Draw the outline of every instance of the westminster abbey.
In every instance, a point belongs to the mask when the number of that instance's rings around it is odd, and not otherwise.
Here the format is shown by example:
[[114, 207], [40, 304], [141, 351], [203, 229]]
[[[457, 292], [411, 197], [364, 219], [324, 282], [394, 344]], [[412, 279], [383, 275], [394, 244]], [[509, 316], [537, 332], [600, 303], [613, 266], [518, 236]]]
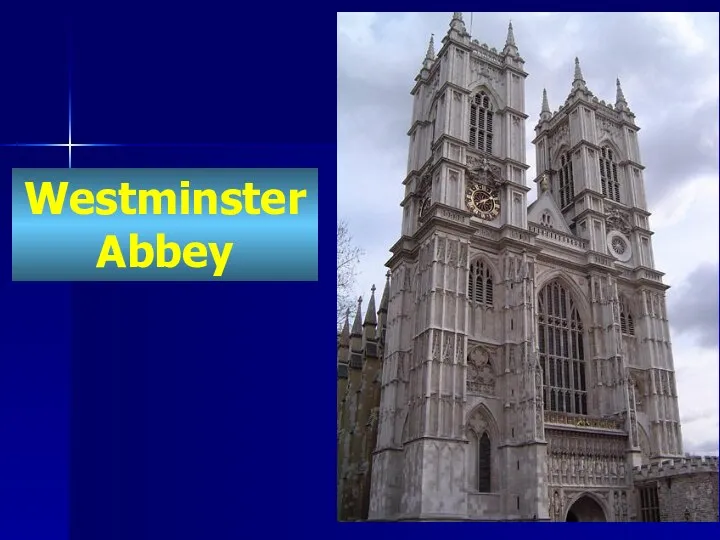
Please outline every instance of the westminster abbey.
[[535, 131], [537, 200], [527, 205], [525, 82], [527, 73], [510, 24], [502, 51], [480, 44], [469, 35], [461, 13], [455, 13], [437, 54], [432, 38], [412, 92], [413, 105], [401, 235], [391, 250], [387, 280], [378, 303], [373, 290], [364, 312], [361, 300], [338, 336], [338, 516], [345, 521], [718, 521], [718, 458], [688, 457], [684, 453], [662, 272], [655, 268], [637, 124], [618, 80], [614, 102], [602, 101], [587, 86], [577, 58], [567, 100], [553, 113], [545, 93]]

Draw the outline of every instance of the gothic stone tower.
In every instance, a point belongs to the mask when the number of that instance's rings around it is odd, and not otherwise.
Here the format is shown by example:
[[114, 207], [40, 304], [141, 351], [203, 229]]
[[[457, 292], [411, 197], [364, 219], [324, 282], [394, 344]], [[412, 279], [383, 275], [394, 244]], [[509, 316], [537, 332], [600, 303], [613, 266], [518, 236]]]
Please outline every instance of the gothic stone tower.
[[[607, 520], [632, 520], [636, 512], [631, 490], [631, 469], [653, 460], [682, 456], [683, 450], [673, 363], [662, 274], [655, 270], [639, 148], [637, 127], [618, 80], [615, 106], [596, 98], [586, 86], [577, 58], [570, 96], [555, 114], [551, 114], [545, 93], [535, 140], [540, 195], [528, 213], [529, 228], [543, 248], [537, 258], [537, 283], [547, 283], [537, 297], [538, 350], [544, 374], [544, 400], [548, 454], [548, 477], [551, 517], [557, 520], [573, 519], [592, 502], [600, 506]], [[587, 494], [578, 509], [570, 504]]]
[[502, 53], [471, 40], [460, 13], [455, 13], [436, 57], [432, 40], [413, 91], [414, 103], [401, 239], [392, 247], [390, 293], [377, 445], [373, 465], [369, 519], [547, 519], [546, 454], [542, 409], [542, 375], [535, 350], [534, 297], [534, 261], [537, 250], [527, 226], [524, 89], [525, 72], [510, 25]]
[[436, 57], [432, 39], [415, 87], [401, 237], [392, 249], [386, 337], [383, 355], [377, 441], [372, 463], [369, 511], [370, 520], [629, 520], [635, 516], [631, 469], [650, 459], [681, 455], [682, 449], [662, 276], [654, 267], [634, 118], [620, 90], [614, 108], [597, 100], [586, 87], [578, 64], [568, 102], [552, 115], [545, 97], [535, 139], [540, 192], [539, 199], [527, 208], [524, 93], [525, 70], [510, 26], [501, 53], [470, 38], [460, 13], [455, 13]]

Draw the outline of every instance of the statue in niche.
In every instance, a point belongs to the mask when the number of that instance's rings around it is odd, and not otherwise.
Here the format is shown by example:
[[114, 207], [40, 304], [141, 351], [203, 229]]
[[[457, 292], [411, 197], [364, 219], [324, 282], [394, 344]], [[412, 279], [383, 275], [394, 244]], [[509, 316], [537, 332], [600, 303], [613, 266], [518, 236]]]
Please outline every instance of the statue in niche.
[[555, 521], [560, 521], [561, 517], [562, 509], [562, 505], [559, 493], [558, 491], [555, 491], [553, 495], [551, 506], [551, 510], [552, 516]]
[[467, 386], [469, 391], [493, 395], [495, 390], [495, 376], [492, 361], [491, 352], [484, 347], [478, 346], [472, 350], [468, 356], [468, 367]]

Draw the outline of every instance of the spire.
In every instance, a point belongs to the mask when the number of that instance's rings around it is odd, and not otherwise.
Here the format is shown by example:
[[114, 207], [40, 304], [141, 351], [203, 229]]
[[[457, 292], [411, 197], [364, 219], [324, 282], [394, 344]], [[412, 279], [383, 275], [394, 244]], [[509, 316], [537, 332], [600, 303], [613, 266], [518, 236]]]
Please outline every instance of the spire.
[[362, 313], [361, 309], [362, 303], [362, 297], [359, 297], [357, 303], [358, 303], [355, 317], [352, 328], [351, 336], [362, 336]]
[[434, 34], [431, 34], [430, 38], [426, 55], [426, 60], [434, 60], [435, 58], [434, 43]]
[[371, 288], [371, 297], [369, 302], [367, 308], [364, 321], [363, 326], [371, 325], [372, 326], [377, 326], [377, 315], [375, 305], [375, 294], [376, 288], [374, 283]]
[[349, 346], [350, 331], [349, 324], [349, 319], [350, 311], [348, 308], [346, 311], [344, 324], [341, 331], [340, 335], [339, 344], [341, 347], [345, 347]]
[[585, 82], [583, 78], [583, 77], [578, 57], [575, 57], [575, 65], [574, 78], [574, 82], [576, 81]]
[[512, 22], [510, 22], [508, 28], [507, 36], [505, 45], [503, 50], [503, 54], [507, 56], [513, 57], [518, 55], [518, 50], [516, 46], [513, 29]]
[[454, 31], [458, 33], [460, 37], [470, 37], [466, 29], [461, 12], [454, 12], [450, 25], [449, 35]]
[[433, 64], [435, 59], [434, 42], [434, 36], [435, 35], [431, 34], [425, 59], [424, 58], [423, 67], [425, 69], [430, 70]]
[[572, 86], [573, 90], [580, 89], [587, 89], [585, 81], [583, 77], [578, 57], [575, 58], [574, 78]]
[[616, 78], [616, 101], [615, 105], [616, 109], [621, 110], [628, 110], [628, 105], [623, 92], [619, 78]]
[[510, 21], [509, 23], [506, 41], [505, 47], [511, 46], [514, 47], [516, 46], [513, 29], [512, 22]]
[[350, 309], [346, 310], [346, 311], [344, 324], [339, 336], [338, 347], [338, 362], [341, 364], [347, 364], [349, 360], [350, 331], [349, 324]]
[[543, 94], [541, 112], [540, 117], [541, 121], [549, 120], [552, 114], [550, 109], [546, 89], [543, 89]]

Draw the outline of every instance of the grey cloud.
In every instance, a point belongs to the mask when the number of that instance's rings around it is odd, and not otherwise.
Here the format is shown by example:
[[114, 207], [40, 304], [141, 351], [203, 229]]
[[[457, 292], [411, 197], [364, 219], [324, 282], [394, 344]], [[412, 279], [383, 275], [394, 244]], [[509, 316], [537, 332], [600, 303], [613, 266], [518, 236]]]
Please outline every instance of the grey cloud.
[[681, 417], [682, 424], [686, 426], [700, 420], [704, 420], [708, 418], [716, 417], [718, 413], [717, 409], [712, 410], [707, 410], [686, 414], [682, 414]]
[[[499, 49], [504, 43], [508, 19], [513, 19], [516, 40], [529, 72], [526, 88], [526, 106], [530, 119], [527, 126], [532, 129], [539, 113], [542, 88], [547, 86], [552, 109], [556, 110], [568, 95], [572, 79], [574, 57], [579, 56], [587, 85], [601, 99], [614, 102], [616, 76], [621, 76], [626, 96], [641, 128], [641, 152], [647, 168], [647, 193], [651, 204], [697, 174], [718, 173], [717, 152], [718, 101], [702, 104], [692, 103], [691, 94], [709, 74], [707, 55], [690, 56], [677, 43], [670, 41], [658, 23], [646, 15], [634, 13], [562, 13], [539, 16], [534, 14], [478, 13], [474, 16], [473, 37]], [[392, 57], [392, 70], [383, 70], [381, 78], [376, 76], [371, 63], [383, 62], [382, 58], [363, 56], [346, 36], [339, 34], [338, 95], [339, 121], [353, 125], [356, 134], [339, 133], [341, 146], [357, 145], [376, 154], [406, 154], [411, 104], [410, 90], [421, 63], [429, 32], [435, 32], [437, 48], [450, 22], [450, 13], [419, 14], [402, 27], [403, 14], [387, 14], [372, 26], [373, 37], [388, 46], [384, 54]], [[705, 34], [717, 35], [717, 20], [699, 20]], [[466, 25], [470, 25], [470, 13], [464, 13]]]
[[[589, 88], [602, 100], [614, 102], [616, 76], [620, 76], [625, 94], [640, 126], [640, 149], [646, 167], [646, 186], [651, 212], [658, 200], [701, 173], [718, 174], [717, 158], [718, 102], [696, 103], [693, 97], [695, 90], [717, 71], [716, 51], [694, 56], [687, 54], [656, 21], [638, 13], [554, 13], [545, 15], [522, 13], [474, 13], [472, 35], [482, 43], [501, 49], [505, 39], [508, 20], [512, 19], [516, 41], [530, 77], [526, 80], [527, 145], [539, 115], [543, 87], [547, 87], [551, 108], [555, 111], [568, 95], [572, 81], [574, 56], [578, 56]], [[405, 14], [378, 14], [369, 29], [364, 29], [362, 39], [351, 40], [351, 30], [338, 27], [338, 212], [347, 219], [356, 238], [368, 252], [363, 265], [387, 260], [388, 248], [399, 238], [400, 229], [402, 186], [407, 157], [412, 100], [410, 92], [422, 62], [430, 33], [434, 33], [437, 50], [449, 25], [451, 13]], [[718, 28], [717, 18], [698, 16], [694, 22], [705, 26], [696, 32], [716, 47]], [[676, 331], [687, 332], [695, 323], [684, 320], [685, 306], [679, 303], [670, 314]], [[717, 328], [713, 335], [700, 331], [704, 344], [717, 339]], [[383, 267], [367, 267], [367, 276], [384, 273]], [[677, 289], [670, 289], [670, 299], [679, 298]], [[470, 13], [464, 13], [466, 25], [470, 26]]]
[[685, 451], [691, 454], [702, 455], [718, 455], [718, 442], [717, 438], [706, 440], [696, 443], [689, 441], [685, 444]]
[[709, 348], [718, 348], [718, 284], [719, 274], [718, 263], [701, 265], [687, 277], [685, 283], [672, 292], [670, 299], [670, 317], [673, 322], [673, 328], [680, 333], [687, 333], [696, 336], [699, 345]]

